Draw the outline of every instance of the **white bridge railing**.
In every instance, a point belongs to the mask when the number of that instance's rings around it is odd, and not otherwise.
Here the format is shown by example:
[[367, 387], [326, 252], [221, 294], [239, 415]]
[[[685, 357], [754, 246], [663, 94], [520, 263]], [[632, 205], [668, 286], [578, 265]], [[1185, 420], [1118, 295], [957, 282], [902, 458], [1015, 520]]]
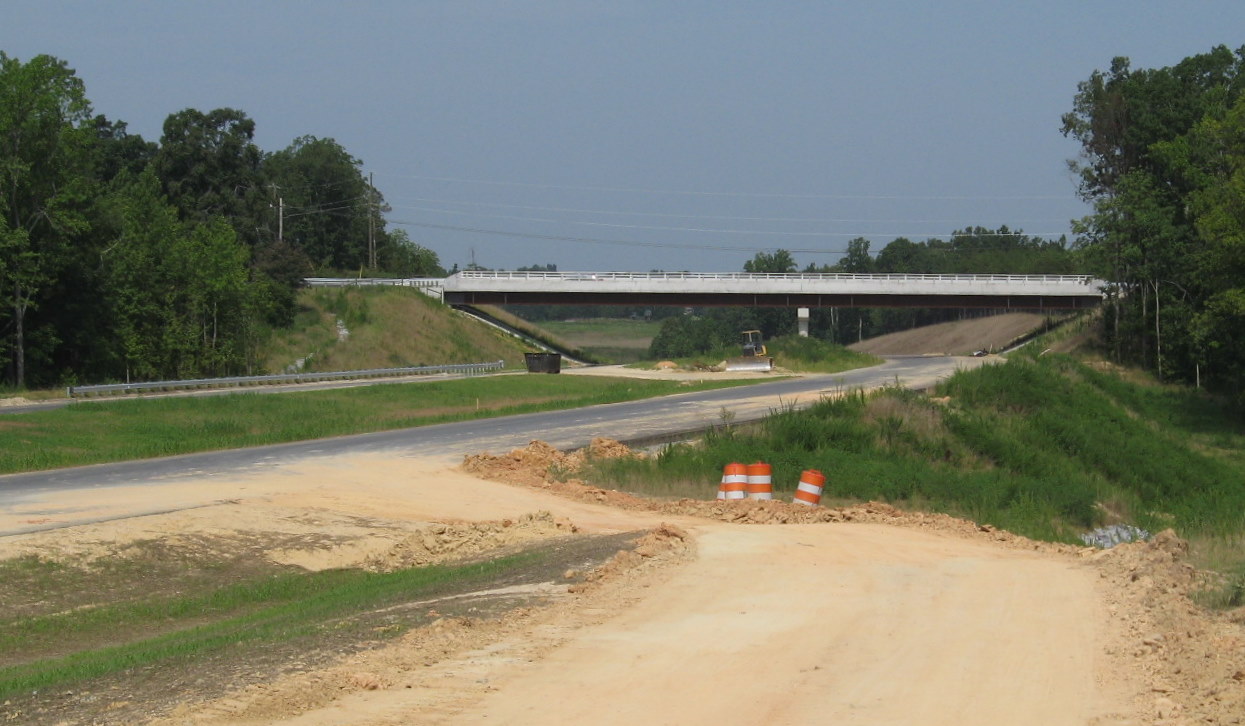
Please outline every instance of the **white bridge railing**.
[[444, 278], [305, 278], [308, 286], [315, 287], [383, 286], [392, 286], [426, 288], [440, 288], [444, 282]]
[[765, 273], [633, 272], [568, 272], [476, 270], [464, 270], [456, 273], [462, 279], [549, 280], [584, 281], [639, 280], [765, 280], [854, 281], [876, 281], [899, 282], [905, 281], [988, 282], [1030, 282], [1095, 284], [1101, 281], [1089, 275], [1024, 275], [1002, 274], [917, 274], [895, 273]]

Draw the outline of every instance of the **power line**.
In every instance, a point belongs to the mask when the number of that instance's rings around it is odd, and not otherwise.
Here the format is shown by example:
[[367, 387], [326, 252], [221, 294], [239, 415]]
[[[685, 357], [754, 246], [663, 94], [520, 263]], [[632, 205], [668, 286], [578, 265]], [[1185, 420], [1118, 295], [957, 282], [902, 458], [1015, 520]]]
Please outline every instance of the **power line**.
[[[837, 249], [790, 248], [784, 247], [766, 246], [701, 245], [667, 242], [646, 242], [583, 237], [538, 234], [407, 221], [390, 219], [389, 222], [396, 225], [520, 238], [595, 244], [672, 249], [682, 249], [708, 251], [739, 251], [748, 252], [785, 250], [792, 253], [809, 254], [846, 254], [849, 250]], [[996, 234], [989, 235], [959, 235], [957, 236], [993, 236], [997, 237], [1028, 236], [1021, 233]], [[1000, 248], [979, 248], [964, 251], [981, 251]], [[937, 235], [932, 237], [953, 237], [958, 235]], [[952, 250], [933, 250], [943, 252]]]
[[[413, 206], [402, 206], [400, 208], [420, 211], [512, 221], [539, 222], [546, 223], [580, 225], [621, 229], [627, 229], [744, 235], [753, 235], [822, 238], [835, 237], [901, 236], [934, 237], [951, 236], [940, 234], [900, 233], [846, 233], [824, 232], [802, 232], [682, 227], [643, 225], [552, 219], [548, 218], [487, 214], [437, 208]], [[1065, 233], [1037, 233], [1010, 232], [1006, 233], [984, 233], [978, 236], [1012, 236], [1046, 237], [1060, 236]]]
[[[703, 250], [718, 251], [743, 251], [752, 252], [760, 250], [781, 249], [776, 247], [705, 245], [697, 245], [681, 243], [667, 243], [647, 242], [553, 235], [546, 235], [426, 223], [397, 220], [387, 220], [392, 224], [407, 226], [523, 238], [543, 240], [657, 248]], [[845, 250], [791, 249], [787, 251], [817, 254], [844, 254]]]
[[383, 176], [442, 182], [545, 189], [555, 189], [577, 191], [596, 191], [712, 197], [778, 198], [795, 199], [891, 200], [976, 200], [987, 201], [1010, 200], [1072, 200], [1076, 195], [891, 195], [805, 194], [750, 192], [717, 192], [580, 185], [562, 185], [538, 183], [487, 180], [402, 174], [393, 174], [382, 172]]
[[[693, 214], [627, 211], [537, 206], [417, 197], [403, 197], [402, 199], [419, 202], [534, 211], [665, 218], [796, 223], [867, 223], [871, 222], [892, 223], [943, 223], [952, 224], [962, 222], [962, 219], [895, 219], [871, 218], [771, 217], [722, 215], [701, 215]], [[1067, 221], [1059, 218], [1027, 218], [1011, 221], [1036, 222]], [[405, 205], [390, 204], [395, 208], [409, 208]], [[416, 210], [420, 207], [408, 207]]]

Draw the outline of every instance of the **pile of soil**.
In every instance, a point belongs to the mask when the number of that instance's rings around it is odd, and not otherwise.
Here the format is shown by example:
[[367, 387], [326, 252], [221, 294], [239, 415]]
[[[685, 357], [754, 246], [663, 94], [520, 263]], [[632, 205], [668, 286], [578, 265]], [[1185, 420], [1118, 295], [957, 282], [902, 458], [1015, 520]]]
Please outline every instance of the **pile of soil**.
[[482, 553], [553, 537], [574, 534], [578, 529], [567, 519], [555, 518], [550, 512], [538, 512], [525, 515], [516, 520], [507, 519], [495, 522], [456, 524], [434, 523], [404, 538], [384, 552], [371, 555], [362, 564], [362, 568], [376, 572], [388, 572], [430, 565], [451, 560], [460, 560]]
[[1189, 594], [1206, 585], [1207, 573], [1200, 572], [1187, 562], [1188, 545], [1168, 529], [1146, 542], [1128, 543], [1092, 553], [1088, 558], [1097, 566], [1105, 584], [1104, 590], [1109, 612], [1119, 627], [1117, 640], [1108, 647], [1108, 654], [1129, 660], [1144, 670], [1150, 683], [1150, 692], [1138, 695], [1138, 710], [1166, 723], [1245, 724], [1245, 607], [1226, 612], [1207, 611], [1192, 601]]

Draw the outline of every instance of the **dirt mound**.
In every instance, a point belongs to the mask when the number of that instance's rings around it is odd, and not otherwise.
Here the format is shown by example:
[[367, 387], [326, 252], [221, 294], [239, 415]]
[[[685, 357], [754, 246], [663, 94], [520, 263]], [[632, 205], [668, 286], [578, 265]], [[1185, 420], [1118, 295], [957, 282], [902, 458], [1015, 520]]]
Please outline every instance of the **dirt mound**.
[[1164, 723], [1245, 723], [1245, 621], [1236, 612], [1222, 613], [1208, 611], [1193, 603], [1188, 595], [1206, 583], [1206, 576], [1187, 562], [1188, 545], [1168, 529], [1147, 542], [1122, 544], [1090, 555], [1106, 584], [1107, 607], [1119, 626], [1117, 641], [1107, 648], [1109, 653], [1135, 661], [1147, 674], [1151, 684], [1151, 692], [1138, 695], [1138, 710]]
[[405, 538], [384, 552], [370, 556], [362, 564], [364, 569], [377, 572], [388, 572], [466, 558], [480, 553], [541, 539], [572, 534], [577, 530], [569, 520], [555, 518], [550, 512], [536, 512], [515, 520], [507, 519], [497, 522], [458, 524], [435, 523]]
[[586, 460], [632, 457], [639, 458], [643, 456], [616, 440], [600, 437], [593, 439], [588, 447], [566, 454], [542, 441], [534, 440], [525, 447], [512, 450], [508, 454], [497, 456], [485, 453], [465, 457], [462, 466], [463, 470], [482, 477], [502, 482], [529, 485], [541, 485], [550, 483], [561, 474], [578, 472]]

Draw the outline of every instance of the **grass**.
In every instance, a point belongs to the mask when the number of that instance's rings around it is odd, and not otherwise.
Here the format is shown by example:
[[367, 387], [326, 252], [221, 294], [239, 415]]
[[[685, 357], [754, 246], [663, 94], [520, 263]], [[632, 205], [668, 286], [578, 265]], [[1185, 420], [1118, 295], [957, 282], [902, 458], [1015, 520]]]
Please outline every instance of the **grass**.
[[653, 338], [660, 331], [661, 321], [648, 321], [623, 318], [592, 318], [579, 320], [557, 321], [544, 321], [538, 325], [597, 358], [617, 363], [631, 363], [644, 359]]
[[678, 382], [575, 376], [524, 375], [380, 385], [348, 389], [275, 394], [243, 393], [218, 396], [159, 398], [82, 403], [56, 410], [0, 418], [0, 474], [297, 441], [504, 415], [564, 409], [725, 387], [742, 383], [729, 381], [682, 384]]
[[[946, 512], [1039, 539], [1078, 542], [1077, 535], [1101, 524], [1128, 522], [1153, 532], [1173, 526], [1186, 539], [1211, 541], [1237, 537], [1245, 528], [1245, 432], [1239, 417], [1219, 402], [1192, 390], [1130, 384], [1064, 355], [1018, 356], [1005, 363], [957, 373], [937, 389], [934, 400], [899, 388], [823, 401], [803, 411], [779, 411], [753, 428], [726, 428], [697, 443], [668, 446], [655, 460], [599, 462], [596, 477], [600, 482], [662, 494], [712, 491], [723, 466], [732, 461], [768, 461], [773, 467], [776, 490], [791, 492], [802, 469], [817, 468], [827, 474], [827, 497], [849, 500], [882, 500], [903, 506]], [[1238, 546], [1234, 561], [1245, 560]]]
[[574, 344], [560, 337], [542, 326], [515, 315], [498, 306], [488, 305], [475, 305], [477, 310], [534, 339], [554, 349], [565, 351], [574, 357], [592, 363], [597, 363], [601, 362], [589, 353], [581, 349]]
[[[446, 306], [413, 288], [345, 287], [341, 288], [309, 288], [299, 292], [299, 308], [294, 325], [287, 329], [267, 331], [260, 366], [268, 372], [283, 372], [301, 358], [304, 370], [332, 371], [505, 360], [510, 368], [523, 367], [523, 353], [531, 349], [519, 341], [490, 327], [455, 314]], [[338, 320], [349, 334], [343, 339], [339, 336]]]
[[[182, 663], [230, 648], [234, 659], [259, 649], [311, 636], [352, 617], [393, 604], [415, 601], [448, 582], [461, 587], [529, 564], [539, 554], [526, 553], [468, 565], [423, 567], [388, 573], [373, 573], [357, 570], [333, 570], [316, 573], [285, 573], [188, 596], [156, 597], [43, 616], [0, 621], [0, 659], [13, 663], [0, 669], [0, 699], [22, 693], [62, 687], [84, 680], [159, 664]], [[97, 633], [133, 632], [158, 630], [159, 634], [101, 648], [88, 649], [52, 657], [30, 657], [45, 643]]]
[[[768, 341], [766, 345], [769, 356], [773, 358], [776, 368], [799, 373], [835, 373], [878, 364], [882, 359], [870, 354], [858, 352], [814, 338], [797, 336], [783, 336]], [[677, 358], [672, 361], [684, 368], [697, 369], [715, 368], [724, 361], [741, 356], [740, 347], [723, 347], [705, 353]], [[633, 365], [640, 368], [653, 368], [656, 361], [645, 361]]]

